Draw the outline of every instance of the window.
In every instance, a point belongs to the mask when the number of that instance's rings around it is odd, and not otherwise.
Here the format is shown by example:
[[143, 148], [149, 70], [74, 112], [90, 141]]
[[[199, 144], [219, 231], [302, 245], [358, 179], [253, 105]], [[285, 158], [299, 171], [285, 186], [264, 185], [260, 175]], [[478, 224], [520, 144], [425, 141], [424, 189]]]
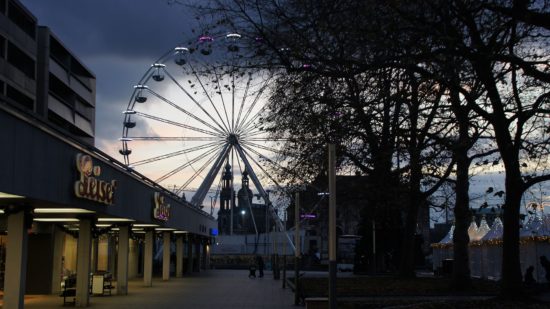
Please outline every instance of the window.
[[54, 37], [50, 36], [50, 56], [67, 70], [69, 69], [70, 65], [70, 54]]
[[51, 94], [64, 103], [74, 109], [75, 101], [75, 96], [72, 90], [50, 72], [49, 77], [49, 93]]
[[35, 61], [20, 49], [12, 43], [8, 41], [8, 49], [7, 58], [8, 62], [17, 68], [27, 76], [31, 79], [35, 80]]
[[0, 0], [0, 13], [4, 14], [5, 16], [6, 10], [6, 0]]
[[36, 22], [18, 5], [10, 0], [8, 10], [8, 18], [18, 26], [22, 30], [26, 33], [35, 41], [36, 35]]
[[9, 85], [7, 85], [6, 94], [7, 97], [11, 99], [17, 104], [25, 108], [30, 110], [34, 110], [34, 100], [21, 92], [15, 88]]

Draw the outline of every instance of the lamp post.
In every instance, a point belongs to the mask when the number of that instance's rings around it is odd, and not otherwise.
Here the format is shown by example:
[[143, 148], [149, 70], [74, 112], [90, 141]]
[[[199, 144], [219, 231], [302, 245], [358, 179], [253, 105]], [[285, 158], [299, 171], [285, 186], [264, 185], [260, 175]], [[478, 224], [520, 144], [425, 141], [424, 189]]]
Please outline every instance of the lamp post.
[[241, 210], [242, 220], [242, 227], [244, 234], [247, 234], [247, 230], [245, 222], [246, 216], [246, 210], [242, 209], [244, 210]]
[[336, 270], [337, 266], [336, 255], [336, 245], [337, 241], [336, 228], [336, 164], [335, 144], [328, 144], [328, 158], [329, 160], [328, 165], [329, 199], [329, 272], [329, 309], [337, 309], [336, 281]]
[[294, 275], [295, 283], [295, 297], [294, 301], [295, 305], [299, 305], [299, 264], [301, 255], [300, 248], [301, 250], [300, 241], [300, 225], [299, 227], [300, 219], [300, 196], [299, 192], [296, 192], [295, 199], [295, 213], [294, 211], [295, 217], [295, 259], [294, 263], [295, 269], [295, 277]]

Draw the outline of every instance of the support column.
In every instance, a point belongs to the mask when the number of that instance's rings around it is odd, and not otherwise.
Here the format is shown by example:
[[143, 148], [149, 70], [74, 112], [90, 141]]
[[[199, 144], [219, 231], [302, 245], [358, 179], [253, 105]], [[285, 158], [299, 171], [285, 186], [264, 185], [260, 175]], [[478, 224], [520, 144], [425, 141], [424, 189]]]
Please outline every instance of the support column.
[[194, 266], [196, 270], [196, 272], [200, 272], [201, 266], [201, 252], [200, 241], [199, 243], [198, 240], [195, 243], [196, 266], [194, 263]]
[[154, 230], [148, 230], [145, 235], [144, 261], [143, 271], [144, 285], [147, 287], [151, 287], [152, 285], [153, 261], [153, 250], [154, 234]]
[[184, 250], [183, 243], [183, 237], [179, 234], [178, 233], [176, 240], [176, 277], [179, 278], [183, 277], [183, 248]]
[[118, 257], [117, 277], [117, 284], [116, 289], [118, 295], [128, 295], [128, 267], [129, 245], [129, 226], [128, 225], [119, 227], [118, 246]]
[[91, 231], [92, 219], [84, 218], [79, 221], [79, 233], [77, 247], [77, 267], [76, 290], [76, 307], [85, 307], [89, 306], [89, 300], [90, 276], [89, 278], [91, 259], [91, 251], [92, 235]]
[[28, 236], [25, 224], [25, 217], [26, 215], [24, 211], [8, 215], [8, 240], [6, 252], [6, 257], [4, 285], [4, 301], [3, 308], [11, 308], [15, 309], [24, 308], [24, 299], [26, 280], [28, 244]]
[[168, 281], [170, 278], [170, 265], [171, 243], [171, 232], [167, 231], [163, 233], [163, 268], [162, 277], [164, 281]]
[[117, 258], [116, 239], [114, 235], [108, 235], [108, 247], [107, 256], [108, 260], [107, 271], [111, 272], [112, 274], [116, 274], [117, 272]]
[[210, 269], [210, 246], [207, 242], [204, 247], [205, 261], [205, 269]]
[[63, 273], [63, 253], [64, 239], [65, 235], [57, 226], [53, 226], [52, 230], [53, 236], [53, 252], [52, 275], [52, 285], [51, 294], [59, 294], [61, 290], [61, 284]]
[[188, 261], [187, 270], [188, 274], [191, 274], [193, 271], [193, 243], [191, 237], [188, 237], [187, 243], [188, 249]]
[[95, 273], [98, 269], [98, 261], [99, 253], [98, 255], [99, 245], [99, 237], [97, 238], [93, 238], [92, 241], [92, 250], [91, 267], [91, 271]]

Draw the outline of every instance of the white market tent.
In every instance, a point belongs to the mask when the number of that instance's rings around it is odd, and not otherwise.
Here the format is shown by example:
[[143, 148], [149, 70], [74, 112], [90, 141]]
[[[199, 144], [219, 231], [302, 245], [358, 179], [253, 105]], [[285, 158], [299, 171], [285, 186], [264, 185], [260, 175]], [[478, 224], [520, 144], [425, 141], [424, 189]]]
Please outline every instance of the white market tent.
[[[470, 266], [471, 276], [476, 277], [484, 277], [485, 273], [485, 266], [486, 266], [483, 262], [483, 251], [482, 246], [478, 245], [483, 237], [491, 230], [487, 223], [485, 217], [483, 217], [478, 228], [475, 224], [475, 218], [473, 218], [470, 227], [469, 231], [470, 241], [469, 251], [470, 259]], [[473, 230], [473, 226], [476, 226], [475, 233]], [[470, 229], [472, 229], [472, 233], [470, 235]]]
[[[502, 260], [502, 244], [503, 222], [497, 217], [490, 228], [485, 219], [481, 220], [479, 227], [473, 221], [468, 230], [470, 238], [469, 252], [470, 254], [470, 267], [472, 277], [486, 278], [493, 280], [500, 280], [501, 276]], [[545, 272], [540, 263], [540, 257], [544, 255], [550, 259], [550, 215], [536, 214], [528, 219], [520, 231], [520, 262], [523, 275], [527, 268], [532, 265], [535, 268], [534, 275], [536, 282], [546, 282], [545, 276]], [[438, 243], [432, 244], [433, 252], [433, 266], [434, 272], [442, 267], [443, 260], [453, 258], [453, 249], [452, 236], [454, 232], [454, 224], [446, 236]]]
[[455, 227], [453, 223], [449, 231], [443, 239], [439, 243], [432, 244], [433, 252], [433, 270], [435, 271], [442, 268], [443, 260], [448, 259], [453, 259], [453, 251], [452, 247], [453, 243], [453, 236]]

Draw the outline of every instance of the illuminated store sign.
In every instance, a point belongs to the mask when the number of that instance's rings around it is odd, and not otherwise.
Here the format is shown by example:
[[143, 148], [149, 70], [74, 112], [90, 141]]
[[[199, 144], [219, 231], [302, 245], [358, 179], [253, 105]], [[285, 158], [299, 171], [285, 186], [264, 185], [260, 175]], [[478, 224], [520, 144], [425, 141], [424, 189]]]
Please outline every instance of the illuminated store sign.
[[153, 210], [153, 217], [158, 220], [164, 221], [168, 221], [170, 216], [170, 205], [165, 202], [165, 200], [164, 196], [157, 192], [155, 192], [154, 195], [154, 202], [155, 206]]
[[115, 190], [117, 184], [116, 180], [112, 180], [109, 182], [97, 179], [101, 174], [101, 170], [100, 166], [93, 166], [92, 156], [82, 154], [78, 154], [76, 157], [76, 165], [80, 175], [80, 179], [74, 183], [74, 187], [75, 193], [77, 197], [103, 203], [109, 205], [113, 204]]

